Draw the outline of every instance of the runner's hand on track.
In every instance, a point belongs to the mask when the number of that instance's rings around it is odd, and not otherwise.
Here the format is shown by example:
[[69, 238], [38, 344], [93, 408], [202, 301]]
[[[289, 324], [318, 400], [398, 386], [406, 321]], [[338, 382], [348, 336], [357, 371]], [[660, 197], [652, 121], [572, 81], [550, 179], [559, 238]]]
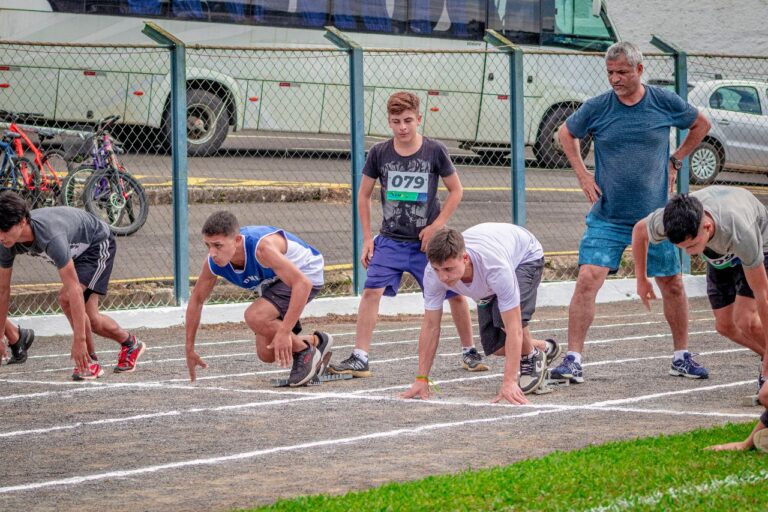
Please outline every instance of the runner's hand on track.
[[521, 405], [529, 404], [529, 402], [522, 391], [517, 382], [513, 381], [514, 382], [503, 383], [499, 393], [492, 401], [492, 403], [497, 403], [503, 400], [507, 400], [510, 404]]
[[186, 360], [191, 382], [194, 382], [196, 379], [196, 369], [198, 366], [202, 369], [207, 369], [208, 365], [195, 351], [187, 352]]
[[410, 389], [400, 394], [400, 398], [408, 399], [415, 398], [419, 398], [425, 400], [429, 399], [432, 393], [429, 387], [429, 383], [422, 380], [417, 380], [411, 385]]
[[278, 332], [274, 337], [271, 344], [266, 347], [269, 349], [274, 349], [275, 361], [279, 366], [285, 368], [290, 368], [292, 364], [293, 355], [291, 350], [292, 346], [292, 342], [290, 333], [284, 333]]
[[651, 307], [650, 302], [652, 300], [656, 300], [657, 298], [651, 282], [648, 278], [643, 278], [637, 277], [637, 292], [642, 302], [646, 309], [650, 311]]
[[79, 371], [83, 373], [88, 371], [91, 361], [90, 356], [85, 341], [81, 342], [74, 342], [71, 351], [71, 357]]

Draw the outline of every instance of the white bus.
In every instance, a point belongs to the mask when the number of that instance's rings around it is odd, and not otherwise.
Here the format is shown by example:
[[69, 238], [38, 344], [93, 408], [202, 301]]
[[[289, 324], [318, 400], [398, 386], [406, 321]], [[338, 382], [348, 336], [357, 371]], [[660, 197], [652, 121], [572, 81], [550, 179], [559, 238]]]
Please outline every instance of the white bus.
[[[524, 48], [548, 48], [556, 51], [551, 54], [525, 57], [525, 140], [543, 165], [560, 166], [567, 162], [554, 137], [557, 126], [587, 98], [607, 88], [601, 59], [574, 58], [571, 51], [602, 51], [619, 39], [602, 0], [83, 0], [0, 0], [0, 40], [13, 41], [142, 44], [150, 42], [141, 32], [144, 20], [152, 19], [187, 44], [284, 47], [329, 46], [323, 26], [333, 25], [366, 48], [483, 50], [485, 29], [494, 29]], [[312, 133], [349, 133], [348, 119], [337, 113], [325, 115], [345, 93], [345, 82], [331, 83], [290, 63], [270, 69], [269, 76], [260, 75], [259, 66], [235, 66], [197, 59], [191, 68], [188, 55], [188, 119], [190, 156], [214, 155], [230, 131], [247, 129]], [[86, 122], [110, 115], [121, 115], [126, 124], [167, 130], [169, 80], [163, 69], [137, 69], [136, 62], [83, 57], [83, 62], [65, 65], [44, 54], [29, 55], [0, 46], [0, 111], [33, 113], [53, 122]], [[469, 68], [440, 73], [426, 68], [437, 65], [431, 57], [413, 60], [425, 70], [411, 69], [412, 80], [405, 83], [366, 59], [366, 112], [384, 112], [383, 104], [393, 88], [411, 89], [422, 97], [425, 112], [424, 133], [437, 138], [459, 140], [465, 147], [481, 151], [509, 147], [508, 69], [505, 55], [489, 53]], [[277, 112], [287, 103], [274, 95], [294, 93], [285, 83], [317, 90], [320, 101], [310, 102], [296, 112]], [[374, 114], [366, 122], [366, 134], [388, 136], [386, 123]], [[258, 109], [249, 108], [249, 98], [260, 97]]]

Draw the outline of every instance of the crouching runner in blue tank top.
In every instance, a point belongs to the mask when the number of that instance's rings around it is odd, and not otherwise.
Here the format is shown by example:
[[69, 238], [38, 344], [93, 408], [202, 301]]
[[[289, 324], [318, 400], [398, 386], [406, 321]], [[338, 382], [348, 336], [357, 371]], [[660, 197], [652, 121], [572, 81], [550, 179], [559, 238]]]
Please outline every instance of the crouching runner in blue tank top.
[[211, 214], [202, 228], [203, 240], [209, 252], [192, 293], [186, 312], [186, 357], [191, 381], [196, 380], [196, 367], [207, 368], [207, 364], [195, 351], [195, 340], [203, 306], [210, 295], [218, 278], [222, 277], [237, 286], [261, 294], [245, 312], [245, 322], [255, 334], [257, 356], [264, 362], [276, 362], [284, 368], [292, 367], [288, 383], [293, 387], [306, 385], [321, 369], [325, 355], [330, 351], [334, 340], [329, 334], [317, 331], [312, 335], [300, 336], [301, 326], [299, 319], [304, 308], [322, 289], [324, 260], [319, 251], [294, 235], [284, 230], [269, 226], [248, 226], [240, 228], [237, 218], [227, 210]]

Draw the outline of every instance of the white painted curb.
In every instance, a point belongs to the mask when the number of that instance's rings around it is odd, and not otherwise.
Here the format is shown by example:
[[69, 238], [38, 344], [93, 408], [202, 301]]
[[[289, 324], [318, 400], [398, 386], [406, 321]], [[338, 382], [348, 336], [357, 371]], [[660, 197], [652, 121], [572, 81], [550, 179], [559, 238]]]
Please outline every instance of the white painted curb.
[[[114, 311], [106, 313], [126, 329], [144, 328], [159, 328], [182, 325], [184, 321], [185, 307], [164, 307], [146, 309]], [[318, 298], [305, 307], [303, 317], [321, 317], [331, 314], [356, 314], [360, 297]], [[52, 315], [15, 317], [14, 321], [35, 330], [36, 335], [45, 336], [66, 335], [72, 332], [69, 323], [63, 314]], [[568, 306], [575, 286], [574, 281], [544, 283], [540, 285], [537, 298], [537, 307], [556, 306]], [[423, 302], [421, 293], [400, 294], [394, 298], [384, 297], [381, 302], [379, 315], [418, 314], [423, 313]], [[211, 305], [204, 307], [201, 324], [217, 324], [231, 322], [242, 322], [245, 310], [251, 303], [239, 303], [235, 304]], [[639, 299], [635, 292], [636, 284], [634, 279], [607, 280], [597, 296], [597, 303], [606, 303]], [[684, 276], [684, 283], [689, 298], [706, 296], [706, 283], [705, 276]], [[470, 300], [470, 307], [474, 309], [475, 303]]]

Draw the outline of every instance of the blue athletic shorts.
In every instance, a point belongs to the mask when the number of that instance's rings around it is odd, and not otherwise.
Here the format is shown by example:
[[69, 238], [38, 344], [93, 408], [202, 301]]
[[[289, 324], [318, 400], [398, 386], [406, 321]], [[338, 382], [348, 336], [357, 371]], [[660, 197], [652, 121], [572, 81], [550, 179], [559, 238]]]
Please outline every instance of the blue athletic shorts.
[[[397, 241], [379, 234], [374, 240], [374, 251], [373, 256], [369, 263], [365, 288], [376, 289], [384, 288], [384, 295], [393, 297], [397, 295], [403, 273], [408, 271], [415, 279], [423, 292], [423, 277], [428, 260], [425, 253], [421, 251], [421, 242]], [[445, 298], [450, 298], [457, 295], [449, 290]]]
[[[610, 268], [610, 274], [616, 273], [620, 265], [622, 255], [627, 246], [631, 245], [633, 226], [621, 225], [604, 221], [588, 213], [586, 217], [587, 227], [582, 238], [579, 249], [579, 265], [586, 264]], [[659, 244], [650, 244], [648, 249], [647, 272], [648, 277], [656, 277], [673, 276], [681, 273], [681, 266], [677, 248], [666, 239]]]

